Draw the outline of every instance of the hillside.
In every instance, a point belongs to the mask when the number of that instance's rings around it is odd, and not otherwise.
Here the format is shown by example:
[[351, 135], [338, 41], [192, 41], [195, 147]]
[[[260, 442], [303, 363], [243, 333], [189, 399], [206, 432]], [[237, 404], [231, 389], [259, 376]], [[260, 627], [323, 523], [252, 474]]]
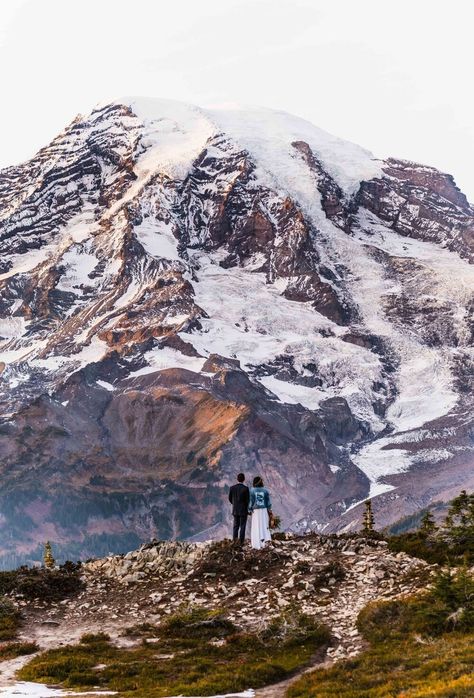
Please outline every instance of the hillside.
[[[102, 696], [104, 690], [123, 698], [161, 698], [174, 695], [202, 696], [238, 692], [248, 698], [274, 698], [345, 696], [355, 698], [382, 696], [470, 696], [473, 689], [472, 600], [472, 570], [454, 576], [402, 552], [391, 553], [385, 541], [357, 536], [325, 537], [312, 534], [304, 536], [280, 535], [269, 548], [259, 551], [236, 548], [228, 541], [200, 543], [153, 541], [130, 553], [54, 570], [23, 570], [0, 574], [1, 591], [10, 590], [0, 601], [0, 691], [9, 695], [50, 695], [37, 684], [52, 684], [51, 696], [70, 695], [71, 688]], [[15, 627], [5, 624], [21, 610]]]
[[[34, 585], [26, 595], [20, 579], [15, 586], [21, 596], [11, 595], [24, 615], [18, 640], [35, 641], [42, 650], [73, 643], [85, 634], [108, 633], [121, 648], [139, 647], [143, 639], [161, 637], [159, 627], [171, 616], [191, 608], [217, 613], [245, 633], [258, 634], [282, 617], [304, 614], [331, 628], [331, 645], [327, 650], [327, 658], [338, 659], [356, 656], [365, 645], [356, 627], [357, 614], [371, 600], [407, 594], [425, 585], [430, 566], [403, 553], [389, 554], [386, 542], [358, 539], [341, 540], [310, 535], [274, 541], [274, 547], [261, 551], [234, 549], [229, 541], [214, 544], [210, 543], [152, 542], [123, 556], [110, 557], [85, 563], [80, 571], [83, 587], [78, 582], [61, 593], [61, 584], [56, 580], [54, 598], [37, 599]], [[29, 657], [0, 664], [0, 679], [5, 682]], [[239, 691], [256, 685], [249, 684], [239, 686]], [[324, 657], [328, 641], [327, 637], [324, 642]]]

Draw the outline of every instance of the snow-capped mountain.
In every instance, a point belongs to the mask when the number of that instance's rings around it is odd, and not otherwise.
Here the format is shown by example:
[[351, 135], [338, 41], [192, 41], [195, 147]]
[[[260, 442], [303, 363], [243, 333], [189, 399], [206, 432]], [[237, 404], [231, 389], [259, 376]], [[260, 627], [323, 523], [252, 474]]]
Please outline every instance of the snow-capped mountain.
[[472, 422], [474, 271], [474, 211], [451, 177], [429, 167], [393, 159], [381, 161], [362, 148], [329, 135], [300, 118], [264, 109], [205, 109], [169, 101], [125, 99], [99, 107], [73, 123], [28, 163], [0, 171], [0, 389], [3, 410], [0, 428], [0, 521], [4, 561], [14, 549], [27, 556], [45, 538], [97, 554], [150, 537], [204, 537], [223, 532], [227, 514], [225, 490], [238, 470], [262, 474], [287, 525], [331, 530], [353, 526], [359, 515], [357, 504], [372, 495], [378, 522], [385, 523], [474, 484]]

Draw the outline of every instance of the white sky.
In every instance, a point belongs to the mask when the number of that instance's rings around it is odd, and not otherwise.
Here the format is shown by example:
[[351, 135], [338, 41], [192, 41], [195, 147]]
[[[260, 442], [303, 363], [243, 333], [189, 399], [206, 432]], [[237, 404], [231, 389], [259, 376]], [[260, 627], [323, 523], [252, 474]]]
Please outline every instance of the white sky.
[[474, 107], [472, 69], [474, 62], [474, 2], [467, 0], [268, 0], [41, 0], [0, 0], [0, 86], [2, 101], [0, 128], [0, 166], [20, 162], [51, 140], [78, 113], [87, 113], [95, 103], [125, 95], [158, 96], [205, 105], [228, 102], [263, 105], [292, 112], [335, 134], [369, 148], [379, 157], [391, 155], [416, 160], [451, 173], [470, 199], [474, 202]]

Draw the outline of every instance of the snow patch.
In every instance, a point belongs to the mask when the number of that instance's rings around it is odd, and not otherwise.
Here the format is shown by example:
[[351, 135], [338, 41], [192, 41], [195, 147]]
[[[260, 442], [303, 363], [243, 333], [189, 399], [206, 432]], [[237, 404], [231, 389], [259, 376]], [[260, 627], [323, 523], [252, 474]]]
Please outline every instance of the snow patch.
[[83, 365], [87, 365], [101, 360], [108, 351], [108, 347], [107, 343], [96, 336], [91, 336], [89, 343], [84, 346], [79, 353], [70, 355], [71, 360], [79, 362]]
[[96, 255], [88, 251], [87, 247], [79, 243], [71, 246], [67, 252], [61, 257], [61, 266], [65, 265], [66, 271], [62, 275], [56, 286], [58, 290], [69, 292], [74, 292], [81, 291], [81, 287], [85, 286], [89, 286], [94, 283], [89, 276], [94, 270], [99, 262]]
[[171, 260], [180, 260], [177, 248], [177, 242], [170, 230], [170, 226], [163, 222], [149, 218], [145, 218], [142, 223], [134, 227], [134, 232], [138, 240], [143, 246], [148, 254], [155, 258], [163, 258]]
[[10, 339], [22, 336], [25, 330], [26, 324], [24, 317], [8, 317], [6, 318], [0, 318], [0, 339]]
[[301, 164], [301, 157], [295, 151], [291, 144], [296, 141], [304, 141], [308, 144], [325, 169], [335, 179], [348, 198], [357, 190], [361, 181], [382, 176], [381, 163], [368, 151], [354, 144], [335, 137], [305, 120], [285, 112], [255, 107], [237, 106], [231, 109], [226, 108], [207, 110], [207, 112], [225, 134], [230, 136], [253, 156], [262, 169], [290, 193], [301, 186], [306, 186], [310, 180], [307, 167]]
[[134, 169], [140, 179], [152, 173], [161, 171], [174, 179], [184, 179], [198, 155], [202, 152], [206, 142], [215, 132], [215, 126], [199, 107], [169, 100], [138, 98], [126, 98], [116, 103], [127, 104], [143, 124], [144, 128], [141, 144], [145, 149]]
[[311, 304], [292, 301], [282, 296], [279, 284], [267, 284], [265, 275], [240, 268], [223, 269], [218, 263], [222, 253], [207, 254], [195, 253], [192, 261], [198, 281], [192, 280], [196, 304], [210, 316], [199, 320], [203, 329], [199, 332], [181, 332], [182, 338], [191, 343], [204, 356], [215, 353], [239, 360], [243, 369], [252, 374], [256, 368], [267, 365], [282, 355], [293, 357], [294, 367], [302, 376], [307, 373], [305, 366], [313, 362], [317, 367], [317, 373], [323, 384], [319, 390], [285, 382], [268, 376], [258, 379], [284, 402], [298, 403], [315, 410], [322, 398], [344, 396], [356, 416], [370, 423], [376, 432], [385, 426], [373, 412], [372, 402], [375, 398], [372, 385], [382, 380], [382, 367], [376, 354], [362, 347], [343, 341], [342, 336], [347, 331], [313, 309]]
[[266, 376], [258, 379], [266, 388], [276, 395], [281, 402], [291, 404], [299, 404], [311, 410], [318, 409], [320, 402], [327, 398], [327, 393], [312, 387], [303, 386], [285, 381], [279, 380], [273, 376]]
[[26, 274], [36, 269], [41, 265], [48, 260], [53, 259], [72, 243], [84, 241], [92, 232], [92, 225], [94, 220], [92, 212], [88, 207], [84, 207], [83, 211], [71, 218], [67, 225], [62, 229], [60, 235], [50, 243], [34, 249], [29, 250], [22, 254], [16, 254], [9, 257], [12, 264], [11, 270], [0, 275], [0, 281], [5, 280], [19, 274]]
[[130, 378], [136, 377], [171, 368], [181, 368], [198, 373], [201, 371], [206, 359], [202, 357], [187, 356], [176, 350], [169, 347], [157, 347], [152, 350], [144, 354], [143, 357], [147, 362], [148, 365], [136, 371], [130, 373]]
[[10, 270], [0, 275], [0, 281], [8, 279], [18, 274], [24, 274], [30, 272], [44, 262], [50, 255], [54, 247], [52, 245], [28, 251], [23, 254], [19, 254], [11, 256], [10, 259], [12, 266]]
[[397, 374], [397, 382], [399, 393], [397, 398], [387, 411], [387, 419], [395, 426], [397, 431], [407, 431], [421, 426], [450, 412], [458, 401], [458, 396], [453, 389], [453, 379], [445, 358], [440, 352], [429, 348], [420, 346], [416, 355], [410, 357], [406, 354]]
[[110, 392], [111, 392], [115, 391], [115, 387], [110, 383], [102, 380], [97, 380], [96, 383], [101, 387]]

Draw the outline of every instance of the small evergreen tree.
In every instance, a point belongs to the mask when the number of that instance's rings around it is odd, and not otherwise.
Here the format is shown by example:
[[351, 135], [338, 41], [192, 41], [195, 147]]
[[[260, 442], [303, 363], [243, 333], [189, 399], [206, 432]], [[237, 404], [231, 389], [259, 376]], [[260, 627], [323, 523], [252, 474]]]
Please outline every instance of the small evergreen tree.
[[419, 531], [424, 537], [428, 537], [434, 534], [437, 529], [436, 525], [435, 520], [430, 510], [427, 510], [424, 514], [421, 520]]
[[466, 564], [454, 571], [450, 568], [440, 571], [434, 581], [433, 588], [431, 594], [437, 603], [431, 606], [430, 613], [437, 613], [440, 617], [444, 616], [444, 621], [446, 628], [470, 631], [474, 625], [474, 580]]
[[365, 509], [362, 522], [363, 526], [363, 531], [367, 534], [371, 534], [374, 530], [374, 526], [375, 522], [373, 513], [372, 508], [371, 500], [367, 500], [365, 503]]
[[445, 533], [449, 541], [460, 547], [467, 553], [474, 553], [474, 493], [468, 494], [464, 489], [457, 497], [452, 500], [449, 510], [444, 523], [444, 527]]
[[44, 562], [44, 566], [48, 569], [53, 569], [55, 566], [55, 560], [52, 553], [52, 549], [51, 545], [49, 541], [47, 541], [45, 545], [43, 558]]

